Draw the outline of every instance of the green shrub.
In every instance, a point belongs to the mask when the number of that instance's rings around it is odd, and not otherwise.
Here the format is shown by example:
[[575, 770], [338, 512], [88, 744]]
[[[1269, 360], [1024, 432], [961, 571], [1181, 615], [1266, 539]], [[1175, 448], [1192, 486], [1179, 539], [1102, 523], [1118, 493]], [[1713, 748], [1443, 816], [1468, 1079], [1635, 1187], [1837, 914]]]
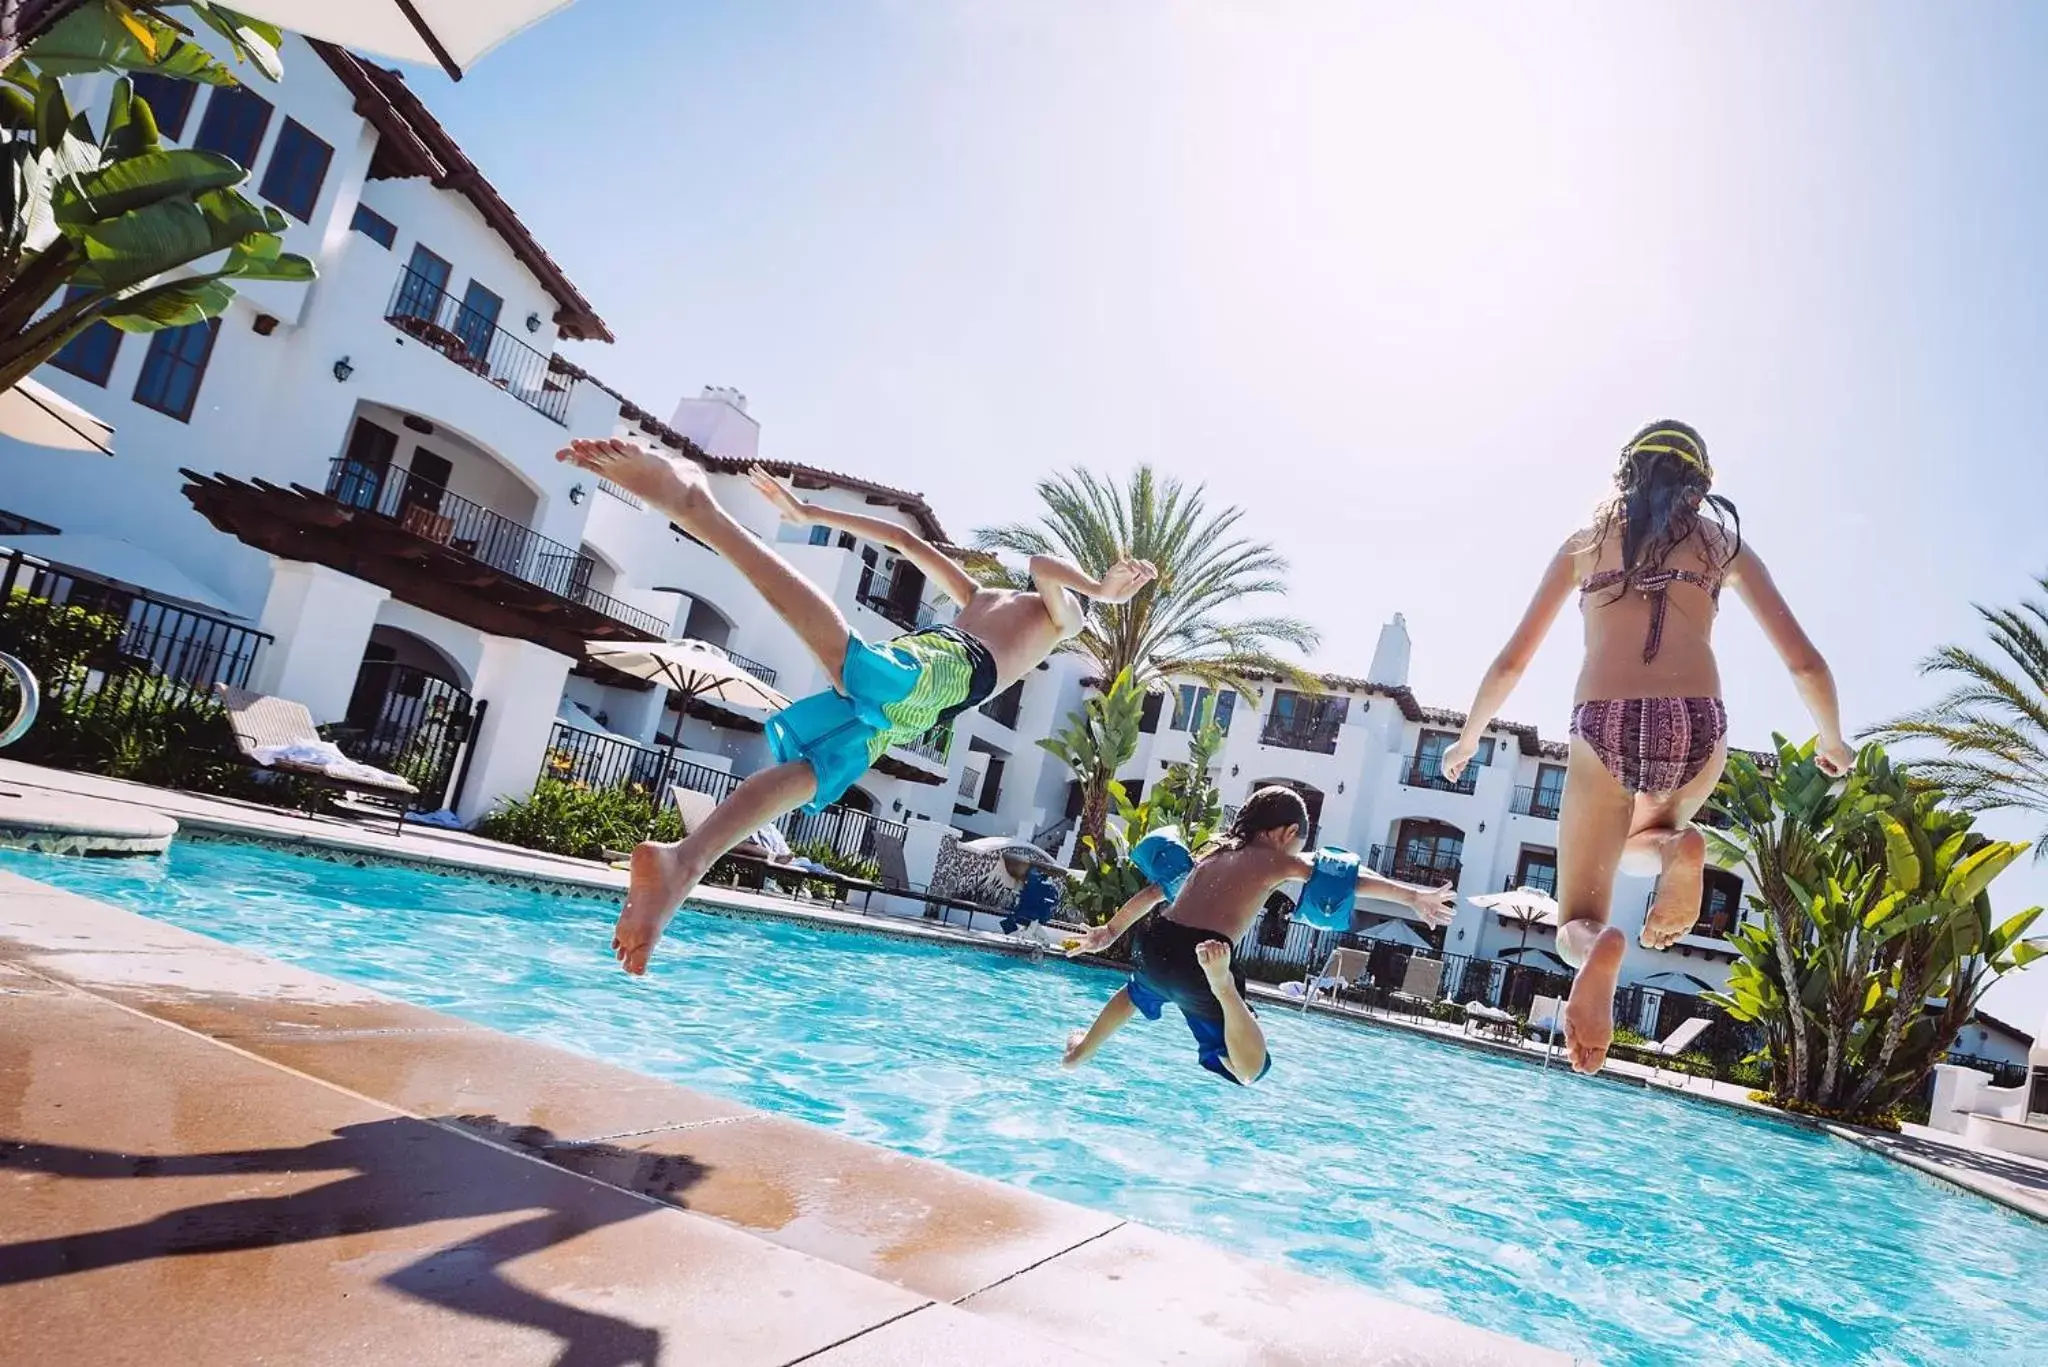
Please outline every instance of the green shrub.
[[673, 840], [681, 838], [681, 819], [672, 804], [657, 804], [650, 792], [639, 787], [593, 789], [579, 780], [541, 779], [526, 797], [504, 800], [476, 824], [476, 833], [494, 840], [572, 857], [604, 859], [608, 851], [623, 851], [648, 838]]
[[1462, 1026], [1466, 1021], [1466, 1011], [1462, 1005], [1448, 1001], [1437, 1001], [1430, 1004], [1429, 1013], [1432, 1018], [1438, 1021]]

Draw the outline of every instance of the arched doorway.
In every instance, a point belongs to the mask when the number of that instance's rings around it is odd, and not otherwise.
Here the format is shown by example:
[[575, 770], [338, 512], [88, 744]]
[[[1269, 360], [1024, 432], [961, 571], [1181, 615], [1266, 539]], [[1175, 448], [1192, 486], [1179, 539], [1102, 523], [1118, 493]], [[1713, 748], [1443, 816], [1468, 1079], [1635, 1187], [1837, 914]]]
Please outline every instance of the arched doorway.
[[421, 789], [415, 804], [424, 811], [452, 807], [459, 797], [458, 762], [483, 708], [459, 682], [463, 673], [438, 647], [420, 636], [386, 624], [372, 630], [343, 721], [334, 728], [344, 749], [355, 759], [403, 775]]
[[871, 813], [877, 809], [873, 796], [858, 785], [847, 790], [839, 800], [839, 804], [852, 810]]
[[700, 640], [722, 648], [728, 645], [733, 629], [733, 620], [707, 601], [692, 596], [688, 613], [681, 626], [680, 634], [681, 638]]

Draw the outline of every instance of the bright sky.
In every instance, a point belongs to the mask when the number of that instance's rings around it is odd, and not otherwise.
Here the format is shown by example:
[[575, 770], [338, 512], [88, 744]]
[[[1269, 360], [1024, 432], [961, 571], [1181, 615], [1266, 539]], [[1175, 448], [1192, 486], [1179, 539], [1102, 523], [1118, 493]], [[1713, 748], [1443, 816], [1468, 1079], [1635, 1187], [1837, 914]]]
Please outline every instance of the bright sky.
[[[578, 347], [576, 358], [658, 413], [708, 382], [746, 391], [769, 452], [923, 491], [955, 536], [1030, 508], [1034, 478], [1072, 462], [1116, 472], [1146, 460], [1248, 510], [1247, 525], [1293, 559], [1289, 608], [1322, 629], [1321, 667], [1363, 673], [1381, 622], [1405, 611], [1415, 640], [1414, 685], [1428, 703], [1463, 707], [1551, 551], [1604, 490], [1619, 443], [1650, 417], [1681, 416], [1702, 429], [1749, 537], [1836, 668], [1852, 728], [1929, 699], [1914, 664], [1940, 642], [1978, 638], [1969, 603], [2014, 601], [2047, 566], [2048, 253], [2044, 251], [2047, 10], [2015, 0], [1974, 4], [1366, 3], [1362, 0], [583, 0], [485, 60], [459, 87], [425, 71], [413, 79], [619, 335], [616, 347]], [[1719, 642], [1737, 742], [1810, 727], [1787, 678], [1740, 606], [1731, 605]], [[1561, 736], [1578, 659], [1567, 621], [1505, 712]], [[2048, 965], [1996, 989], [1989, 1006], [2031, 1031], [2048, 1009]], [[2048, 900], [2047, 863], [1997, 885], [2002, 910]]]

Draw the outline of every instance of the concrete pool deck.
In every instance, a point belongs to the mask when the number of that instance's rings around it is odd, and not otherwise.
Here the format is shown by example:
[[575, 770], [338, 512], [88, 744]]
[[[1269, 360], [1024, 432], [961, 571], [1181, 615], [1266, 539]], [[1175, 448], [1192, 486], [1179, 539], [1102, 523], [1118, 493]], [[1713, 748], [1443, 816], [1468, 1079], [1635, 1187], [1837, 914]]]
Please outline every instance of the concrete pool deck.
[[1044, 1365], [1095, 1363], [1568, 1365], [1571, 1359], [1373, 1296], [930, 1163], [405, 1004], [121, 909], [0, 871], [0, 1292], [0, 1361], [584, 1364]]
[[[394, 860], [563, 891], [604, 895], [623, 894], [625, 875], [602, 864], [513, 847], [458, 831], [408, 825], [403, 835], [393, 833], [388, 812], [370, 811], [361, 819], [306, 815], [248, 803], [0, 760], [0, 788], [82, 796], [129, 805], [178, 819], [185, 834], [261, 841], [340, 860]], [[1779, 1122], [1803, 1124], [1829, 1133], [2038, 1220], [2048, 1221], [2048, 1163], [1982, 1148], [1951, 1134], [1911, 1124], [1898, 1136], [1800, 1120], [1751, 1101], [1746, 1087], [1685, 1076], [1618, 1059], [1601, 1070], [1600, 1083], [1668, 1089], [1683, 1099], [1751, 1112]], [[881, 912], [867, 912], [724, 888], [704, 888], [694, 900], [712, 909], [752, 916], [766, 915], [1012, 953], [1043, 952], [1007, 937]], [[1459, 1026], [1318, 1003], [1316, 1013], [1368, 1028], [1392, 1029], [1541, 1064], [1541, 1047], [1529, 1041], [1515, 1047], [1466, 1034]], [[1299, 1009], [1299, 1003], [1254, 983], [1254, 996], [1266, 1009]]]

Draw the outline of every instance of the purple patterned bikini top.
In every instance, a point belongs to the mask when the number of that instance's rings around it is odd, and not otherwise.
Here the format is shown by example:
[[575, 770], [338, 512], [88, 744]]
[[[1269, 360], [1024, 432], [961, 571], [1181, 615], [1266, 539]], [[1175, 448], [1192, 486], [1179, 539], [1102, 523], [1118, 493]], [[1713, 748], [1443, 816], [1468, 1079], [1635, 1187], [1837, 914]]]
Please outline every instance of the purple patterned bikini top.
[[1716, 604], [1722, 584], [1721, 577], [1705, 575], [1685, 570], [1660, 570], [1645, 572], [1633, 572], [1623, 569], [1612, 569], [1586, 577], [1578, 587], [1581, 595], [1619, 586], [1634, 586], [1651, 599], [1651, 620], [1642, 658], [1645, 663], [1652, 661], [1659, 651], [1670, 585], [1675, 582], [1689, 583], [1707, 592]]

